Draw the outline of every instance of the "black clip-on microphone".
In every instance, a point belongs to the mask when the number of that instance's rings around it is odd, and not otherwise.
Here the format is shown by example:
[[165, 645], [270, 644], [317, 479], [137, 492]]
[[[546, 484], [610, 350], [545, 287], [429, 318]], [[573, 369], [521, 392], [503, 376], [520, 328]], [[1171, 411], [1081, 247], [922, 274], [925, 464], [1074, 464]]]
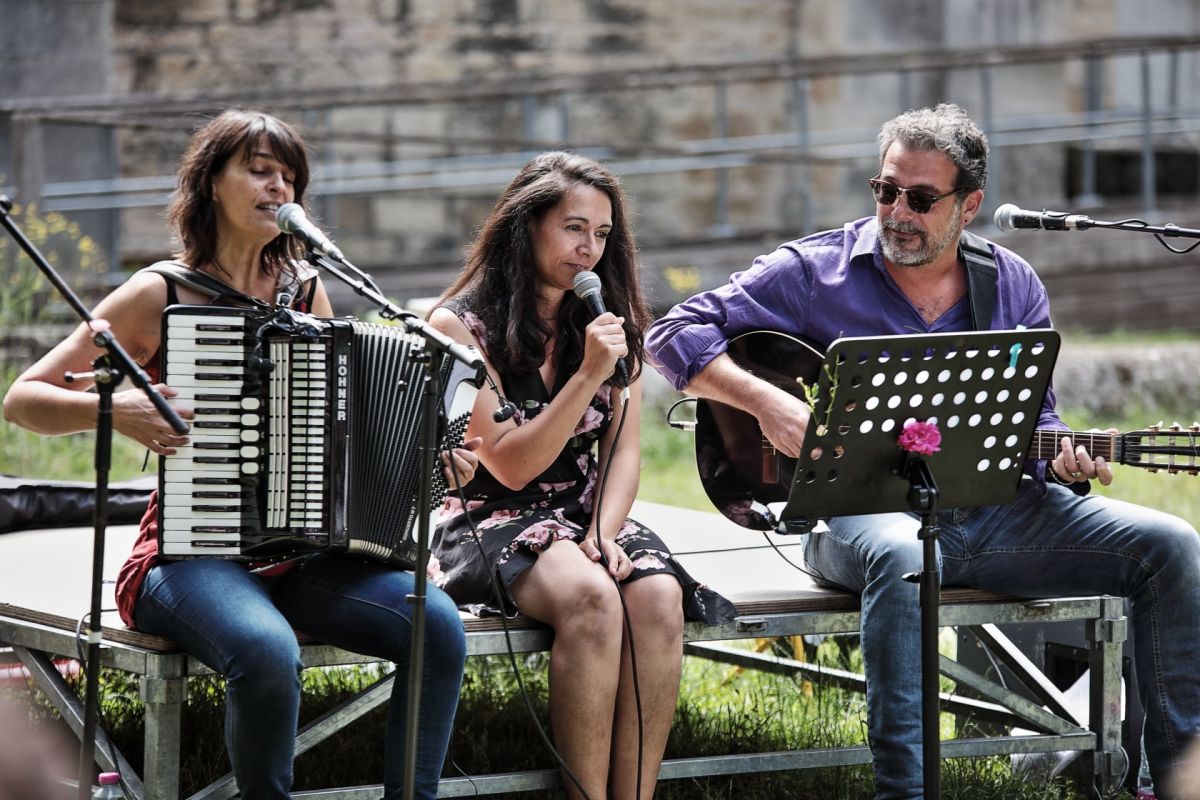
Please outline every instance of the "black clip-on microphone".
[[516, 407], [512, 402], [507, 400], [500, 396], [501, 404], [493, 413], [493, 420], [498, 423], [504, 422], [513, 417], [517, 411]]
[[[94, 378], [98, 396], [95, 454], [96, 487], [93, 514], [94, 539], [85, 688], [85, 707], [79, 765], [78, 800], [88, 800], [91, 795], [91, 782], [96, 758], [95, 745], [98, 711], [99, 650], [101, 641], [101, 594], [107, 521], [108, 479], [111, 462], [112, 414], [112, 394], [122, 378], [127, 377], [147, 395], [159, 413], [177, 434], [185, 434], [189, 427], [153, 386], [149, 377], [129, 356], [102, 321], [95, 319], [77, 296], [9, 217], [13, 204], [10, 198], [0, 195], [0, 222], [23, 250], [93, 333], [93, 343], [107, 352], [94, 360], [92, 373], [69, 373], [63, 377], [69, 382], [86, 377]], [[106, 763], [111, 769], [118, 769], [119, 765]]]

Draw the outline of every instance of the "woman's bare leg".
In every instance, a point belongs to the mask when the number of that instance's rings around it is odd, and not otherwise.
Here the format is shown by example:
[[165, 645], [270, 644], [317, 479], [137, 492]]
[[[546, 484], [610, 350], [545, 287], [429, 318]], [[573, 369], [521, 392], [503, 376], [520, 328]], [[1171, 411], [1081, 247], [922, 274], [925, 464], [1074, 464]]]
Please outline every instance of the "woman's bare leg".
[[659, 769], [676, 707], [682, 663], [682, 633], [683, 629], [682, 590], [673, 575], [657, 574], [638, 579], [622, 587], [633, 631], [642, 726], [642, 769], [640, 794], [634, 794], [637, 782], [638, 721], [628, 644], [622, 648], [622, 664], [614, 727], [609, 797], [615, 800], [647, 800], [653, 796]]
[[[591, 800], [602, 800], [606, 797], [614, 711], [620, 672], [619, 666], [622, 643], [622, 616], [617, 590], [604, 569], [588, 559], [574, 542], [558, 540], [540, 555], [534, 567], [519, 578], [511, 589], [520, 612], [551, 626], [556, 631], [550, 658], [550, 708], [554, 745]], [[568, 797], [575, 800], [583, 797], [567, 775], [563, 775]]]

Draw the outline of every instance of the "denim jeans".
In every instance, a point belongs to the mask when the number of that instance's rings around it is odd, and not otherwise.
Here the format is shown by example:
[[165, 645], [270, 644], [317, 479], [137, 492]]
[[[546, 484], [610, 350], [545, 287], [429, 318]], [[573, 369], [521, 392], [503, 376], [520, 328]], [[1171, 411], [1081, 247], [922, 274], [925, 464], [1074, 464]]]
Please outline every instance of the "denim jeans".
[[[397, 664], [386, 724], [384, 785], [387, 799], [401, 797], [403, 790], [408, 664], [410, 658], [412, 606], [404, 599], [415, 583], [412, 573], [352, 557], [312, 555], [280, 577], [264, 578], [251, 573], [242, 565], [217, 559], [195, 559], [158, 564], [148, 573], [134, 611], [139, 630], [168, 637], [227, 679], [225, 737], [233, 771], [243, 800], [287, 800], [292, 780], [292, 763], [300, 697], [300, 653], [293, 627], [335, 646], [388, 660]], [[426, 634], [415, 783], [417, 797], [435, 798], [457, 704], [465, 656], [465, 636], [454, 602], [431, 583], [427, 592]]]
[[[949, 509], [939, 513], [940, 572], [945, 585], [977, 588], [1024, 596], [1109, 594], [1129, 597], [1139, 696], [1146, 713], [1145, 750], [1157, 786], [1162, 786], [1189, 740], [1200, 731], [1200, 670], [1195, 669], [1200, 650], [1200, 537], [1186, 521], [1154, 510], [1093, 495], [1082, 497], [1051, 483], [1045, 495], [1031, 478], [1025, 477], [1012, 504], [966, 509]], [[874, 759], [877, 798], [920, 798], [922, 783], [922, 745], [919, 587], [901, 576], [922, 569], [923, 557], [916, 514], [892, 513], [830, 519], [828, 531], [810, 534], [805, 546], [806, 565], [825, 582], [862, 594], [862, 647], [867, 684], [868, 732]]]

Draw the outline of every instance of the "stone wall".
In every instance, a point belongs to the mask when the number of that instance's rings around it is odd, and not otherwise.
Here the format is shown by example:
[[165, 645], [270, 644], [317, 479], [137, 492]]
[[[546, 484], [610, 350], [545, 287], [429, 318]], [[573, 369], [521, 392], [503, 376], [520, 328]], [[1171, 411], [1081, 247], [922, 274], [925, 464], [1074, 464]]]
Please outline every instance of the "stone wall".
[[[679, 157], [682, 146], [715, 138], [779, 135], [797, 129], [797, 86], [791, 81], [732, 82], [722, 96], [714, 82], [641, 90], [622, 80], [630, 70], [664, 71], [686, 65], [983, 47], [1050, 45], [1087, 39], [1200, 32], [1200, 12], [1191, 0], [457, 0], [0, 0], [0, 64], [12, 78], [0, 86], [0, 97], [112, 92], [115, 96], [198, 98], [187, 116], [145, 114], [114, 127], [115, 140], [84, 145], [65, 141], [53, 125], [43, 145], [47, 180], [171, 175], [189, 133], [230, 96], [272, 95], [281, 106], [266, 108], [300, 125], [314, 148], [316, 214], [348, 253], [402, 300], [443, 287], [510, 170], [473, 185], [321, 195], [324, 177], [351, 167], [381, 169], [435, 156], [521, 152], [563, 145], [609, 147], [614, 158]], [[979, 69], [836, 74], [814, 78], [805, 86], [811, 140], [829, 145], [827, 157], [805, 166], [788, 162], [787, 152], [763, 154], [762, 162], [726, 170], [698, 169], [624, 174], [651, 282], [663, 304], [678, 299], [676, 284], [709, 287], [781, 241], [872, 212], [865, 181], [877, 164], [872, 138], [880, 122], [903, 108], [950, 99], [980, 117], [985, 112], [983, 76]], [[1098, 233], [1057, 243], [1037, 234], [1013, 237], [1051, 286], [1063, 323], [1136, 327], [1190, 323], [1196, 260], [1168, 258], [1143, 275], [1149, 243], [1119, 243]], [[1086, 70], [1076, 61], [991, 69], [995, 134], [988, 202], [1068, 208], [1066, 142], [1040, 142], [1033, 119], [1084, 111]], [[604, 86], [562, 94], [306, 107], [302, 100], [314, 92], [500, 79], [513, 88], [551, 77], [609, 75]], [[101, 228], [119, 232], [119, 260], [132, 267], [171, 250], [160, 207], [123, 209]], [[1153, 99], [1157, 108], [1191, 104], [1200, 87], [1200, 55], [1186, 53], [1176, 81], [1162, 80], [1167, 62], [1155, 57]], [[1134, 57], [1103, 62], [1101, 90], [1106, 105], [1138, 108], [1139, 63]], [[1162, 145], [1196, 151], [1198, 136], [1188, 131], [1161, 135]], [[0, 174], [12, 148], [0, 120]], [[1193, 225], [1194, 210], [1185, 204], [1175, 222]], [[1149, 300], [1131, 312], [1124, 300], [1142, 294]], [[1102, 275], [1103, 288], [1085, 284], [1084, 274]], [[997, 233], [985, 218], [977, 226], [984, 236]], [[53, 65], [74, 64], [66, 77]], [[1136, 149], [1135, 139], [1112, 144]]]
[[[448, 81], [509, 75], [518, 86], [523, 77], [706, 63], [991, 45], [1024, 45], [1128, 34], [1197, 30], [1196, 11], [1180, 0], [1028, 0], [762, 0], [732, 3], [723, 0], [247, 0], [113, 0], [113, 83], [116, 93], [179, 93], [288, 88], [299, 92], [340, 87], [384, 87], [406, 81]], [[571, 145], [665, 146], [718, 136], [716, 98], [711, 85], [639, 92], [616, 86], [567, 97], [565, 113], [558, 97], [336, 109], [326, 113], [281, 112], [306, 128], [325, 163], [364, 163], [473, 151], [471, 146], [437, 141], [536, 141], [550, 146], [566, 137]], [[808, 89], [812, 135], [853, 131], [867, 146], [858, 159], [814, 166], [805, 172], [786, 165], [741, 168], [728, 172], [727, 224], [737, 228], [796, 232], [795, 184], [804, 179], [820, 195], [805, 217], [816, 230], [871, 209], [862, 181], [872, 169], [871, 135], [881, 120], [904, 107], [953, 98], [978, 113], [983, 102], [978, 72], [845, 75], [816, 79]], [[403, 197], [336, 198], [319, 207], [327, 223], [371, 266], [462, 246], [498, 188], [497, 184], [460, 190], [406, 192]], [[710, 170], [627, 177], [642, 235], [693, 239], [707, 235], [716, 223], [716, 174]], [[1080, 110], [1082, 73], [1077, 64], [1032, 66], [995, 72], [998, 112], [1031, 114]], [[729, 86], [726, 135], [765, 135], [794, 129], [793, 87], [786, 81]], [[1023, 148], [1019, 159], [998, 152], [994, 171], [998, 189], [1012, 187], [1048, 203], [1062, 197], [1061, 146]], [[122, 158], [132, 171], [169, 172], [184, 135], [134, 131], [122, 137]], [[125, 224], [134, 253], [155, 247], [154, 219], [135, 213]], [[1106, 92], [1128, 91], [1112, 74]], [[505, 150], [479, 143], [474, 152]], [[1195, 85], [1190, 75], [1181, 92]]]

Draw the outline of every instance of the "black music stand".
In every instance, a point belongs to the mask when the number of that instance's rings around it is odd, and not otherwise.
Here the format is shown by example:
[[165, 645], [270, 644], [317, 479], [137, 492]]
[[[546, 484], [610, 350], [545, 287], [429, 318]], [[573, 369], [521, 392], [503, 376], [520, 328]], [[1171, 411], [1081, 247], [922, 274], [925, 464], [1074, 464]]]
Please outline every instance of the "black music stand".
[[[924, 797], [940, 797], [939, 677], [937, 640], [940, 576], [937, 566], [938, 509], [1003, 504], [1014, 499], [1061, 341], [1056, 331], [1040, 329], [837, 339], [828, 349], [817, 387], [817, 398], [793, 477], [789, 498], [780, 515], [780, 532], [808, 532], [822, 518], [911, 510], [921, 515], [923, 567], [920, 578]], [[903, 451], [896, 440], [911, 421], [935, 422], [941, 434], [940, 451], [927, 456]]]

